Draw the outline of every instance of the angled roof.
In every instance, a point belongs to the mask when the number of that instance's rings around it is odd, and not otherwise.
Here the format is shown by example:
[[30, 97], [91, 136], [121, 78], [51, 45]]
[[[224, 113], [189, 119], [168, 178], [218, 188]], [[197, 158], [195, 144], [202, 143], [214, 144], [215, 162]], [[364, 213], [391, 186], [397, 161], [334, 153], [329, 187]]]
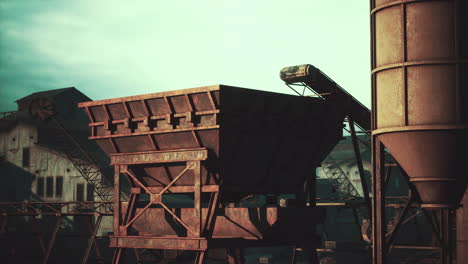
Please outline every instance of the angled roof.
[[62, 88], [58, 89], [50, 90], [39, 92], [33, 93], [25, 97], [19, 99], [15, 102], [27, 101], [32, 100], [38, 98], [50, 97], [55, 96], [59, 94], [73, 90], [80, 92], [74, 87], [68, 87], [66, 88]]

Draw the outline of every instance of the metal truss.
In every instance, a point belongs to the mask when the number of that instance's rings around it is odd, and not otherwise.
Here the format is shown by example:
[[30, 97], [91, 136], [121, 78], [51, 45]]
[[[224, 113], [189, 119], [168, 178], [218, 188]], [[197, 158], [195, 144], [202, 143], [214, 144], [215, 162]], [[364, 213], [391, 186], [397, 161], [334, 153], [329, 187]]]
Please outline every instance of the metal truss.
[[6, 216], [11, 215], [46, 215], [65, 216], [88, 215], [112, 215], [113, 209], [113, 203], [111, 202], [78, 201], [73, 201], [71, 202], [0, 202], [0, 215]]

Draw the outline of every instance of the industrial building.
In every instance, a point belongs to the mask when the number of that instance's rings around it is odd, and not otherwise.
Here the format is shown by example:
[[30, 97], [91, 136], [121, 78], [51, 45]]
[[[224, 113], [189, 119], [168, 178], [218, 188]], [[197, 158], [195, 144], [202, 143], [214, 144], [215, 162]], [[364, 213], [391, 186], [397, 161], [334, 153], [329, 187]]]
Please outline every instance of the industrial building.
[[[0, 155], [2, 159], [0, 169], [3, 183], [0, 187], [0, 202], [8, 201], [12, 207], [19, 211], [29, 210], [24, 205], [30, 206], [29, 215], [24, 217], [2, 215], [2, 222], [10, 232], [14, 230], [22, 230], [21, 226], [37, 224], [39, 228], [49, 225], [53, 226], [57, 223], [54, 217], [44, 217], [45, 211], [53, 209], [60, 213], [74, 210], [79, 211], [89, 210], [86, 203], [110, 199], [112, 191], [111, 185], [101, 172], [110, 171], [106, 163], [107, 158], [94, 143], [87, 141], [86, 120], [86, 115], [76, 109], [76, 103], [91, 100], [74, 87], [35, 93], [17, 100], [18, 107], [17, 111], [5, 113], [0, 120]], [[71, 232], [82, 232], [84, 220], [80, 216], [68, 215], [62, 218], [58, 226], [62, 231]], [[99, 227], [98, 235], [103, 236], [112, 230], [112, 217], [105, 217]], [[4, 240], [8, 245], [1, 244], [5, 247], [13, 247], [30, 246], [27, 241], [16, 240], [11, 241]], [[105, 190], [98, 195], [95, 189], [96, 183]], [[35, 242], [32, 248], [36, 248], [39, 243]]]
[[[72, 106], [74, 97], [79, 97], [74, 100], [84, 100], [88, 99], [73, 87], [33, 94], [18, 100], [18, 111], [8, 114], [0, 120], [2, 128], [0, 137], [1, 155], [3, 162], [8, 163], [13, 171], [9, 172], [2, 171], [2, 174], [7, 175], [9, 179], [14, 179], [20, 182], [14, 183], [10, 186], [4, 186], [6, 191], [1, 193], [6, 197], [2, 197], [2, 201], [32, 201], [36, 200], [47, 201], [94, 201], [94, 193], [92, 185], [87, 183], [60, 146], [59, 138], [50, 135], [59, 129], [40, 120], [37, 120], [30, 116], [29, 108], [32, 101], [59, 96], [70, 100], [63, 103], [67, 106]], [[66, 112], [58, 109], [63, 119]], [[29, 184], [30, 188], [23, 188]], [[73, 133], [77, 132], [72, 127]], [[18, 175], [26, 175], [19, 178]], [[25, 173], [17, 174], [21, 171]]]
[[[467, 1], [449, 0], [440, 1], [422, 0], [389, 1], [371, 0], [371, 48], [372, 112], [318, 68], [309, 64], [286, 67], [280, 71], [280, 78], [296, 95], [283, 94], [223, 85], [216, 85], [92, 101], [74, 88], [68, 88], [33, 94], [18, 100], [18, 111], [6, 114], [0, 121], [2, 140], [2, 175], [7, 175], [0, 205], [3, 258], [15, 263], [42, 262], [121, 263], [294, 263], [323, 264], [339, 263], [406, 264], [463, 264], [468, 262], [466, 150], [468, 146], [468, 111], [467, 105], [468, 65]], [[43, 217], [42, 223], [52, 223], [46, 244], [39, 229], [32, 232], [38, 243], [36, 255], [26, 260], [21, 258], [19, 238], [29, 238], [20, 231], [32, 228]], [[88, 234], [81, 241], [82, 257], [64, 256], [61, 250], [71, 239], [54, 242], [68, 220], [76, 232]], [[88, 230], [77, 220], [82, 217], [89, 222]]]

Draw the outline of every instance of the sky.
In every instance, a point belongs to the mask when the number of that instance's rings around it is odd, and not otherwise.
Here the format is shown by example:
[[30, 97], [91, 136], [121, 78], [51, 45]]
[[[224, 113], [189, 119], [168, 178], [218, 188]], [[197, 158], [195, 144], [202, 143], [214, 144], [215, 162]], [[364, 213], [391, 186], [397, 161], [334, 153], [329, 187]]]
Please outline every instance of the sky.
[[289, 94], [294, 94], [279, 78], [279, 72], [283, 67], [302, 64], [311, 64], [320, 69], [365, 105], [370, 107], [370, 43], [369, 0], [337, 0], [333, 1], [313, 0], [135, 0], [0, 0], [0, 112], [17, 109], [14, 101], [34, 92], [73, 86], [94, 100], [181, 89], [217, 84], [223, 84]]

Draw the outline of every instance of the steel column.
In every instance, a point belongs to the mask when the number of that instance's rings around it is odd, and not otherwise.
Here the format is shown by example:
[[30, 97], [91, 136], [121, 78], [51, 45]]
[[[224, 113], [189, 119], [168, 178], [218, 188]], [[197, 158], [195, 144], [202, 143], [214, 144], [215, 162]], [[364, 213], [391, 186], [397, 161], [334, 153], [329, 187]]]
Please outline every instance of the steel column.
[[188, 165], [186, 166], [191, 168], [193, 172], [194, 182], [194, 218], [197, 223], [196, 222], [195, 229], [195, 234], [193, 234], [197, 237], [201, 237], [202, 233], [202, 213], [201, 198], [202, 200], [201, 193], [202, 195], [201, 183], [202, 179], [201, 178], [201, 165], [200, 161], [193, 161], [186, 164]]
[[[115, 165], [114, 168], [114, 204], [113, 227], [114, 235], [121, 235], [120, 233], [121, 217], [121, 212], [120, 189], [120, 180], [121, 166], [119, 165]], [[116, 248], [113, 255], [112, 264], [119, 264], [123, 249], [124, 248]]]
[[386, 237], [386, 244], [384, 247], [384, 254], [387, 255], [390, 250], [392, 245], [395, 240], [397, 234], [398, 234], [400, 227], [404, 224], [404, 220], [409, 211], [411, 207], [411, 204], [413, 200], [413, 196], [411, 191], [410, 191], [407, 203], [406, 204], [402, 211], [395, 217], [397, 217], [397, 221], [395, 225], [388, 235]]
[[48, 247], [43, 260], [43, 264], [47, 264], [51, 253], [57, 236], [58, 230], [59, 232], [60, 225], [62, 221], [62, 216], [58, 216], [57, 221], [50, 239]]
[[204, 251], [198, 251], [196, 255], [195, 264], [204, 264], [205, 260], [206, 250], [202, 250]]
[[44, 255], [46, 254], [46, 250], [44, 241], [42, 233], [37, 221], [36, 216], [32, 216], [34, 229], [35, 229], [36, 236], [38, 237], [39, 243], [41, 250], [42, 254]]
[[363, 166], [360, 149], [359, 150], [359, 145], [355, 129], [354, 122], [352, 115], [348, 115], [348, 122], [350, 129], [352, 142], [357, 164], [361, 183], [364, 197], [365, 197], [366, 205], [367, 203], [368, 215], [371, 211], [371, 203], [368, 188]]
[[377, 137], [373, 136], [372, 141], [372, 145], [373, 153], [372, 157], [373, 171], [373, 177], [372, 216], [372, 252], [373, 264], [385, 264], [386, 262], [384, 254], [385, 240], [384, 242], [385, 232], [384, 225], [385, 215], [384, 199], [385, 191], [383, 172], [384, 166], [384, 149], [383, 145]]
[[95, 243], [96, 236], [99, 229], [102, 218], [102, 215], [98, 215], [96, 222], [94, 226], [94, 230], [93, 230], [90, 238], [89, 239], [88, 244], [86, 249], [85, 254], [82, 261], [82, 264], [86, 264], [88, 261], [89, 256], [92, 248]]
[[[452, 213], [450, 208], [444, 208], [439, 210], [440, 218], [440, 232], [442, 236], [441, 254], [441, 258], [440, 263], [443, 264], [453, 264], [454, 259], [453, 258], [453, 246], [452, 239], [453, 241], [452, 220]], [[458, 263], [463, 263], [462, 261]]]
[[121, 213], [120, 182], [120, 178], [121, 166], [117, 165], [118, 166], [114, 166], [114, 213], [113, 226], [113, 230], [115, 233], [115, 235], [120, 235], [120, 231]]
[[112, 264], [119, 264], [120, 262], [120, 261], [124, 248], [116, 248], [113, 255]]

